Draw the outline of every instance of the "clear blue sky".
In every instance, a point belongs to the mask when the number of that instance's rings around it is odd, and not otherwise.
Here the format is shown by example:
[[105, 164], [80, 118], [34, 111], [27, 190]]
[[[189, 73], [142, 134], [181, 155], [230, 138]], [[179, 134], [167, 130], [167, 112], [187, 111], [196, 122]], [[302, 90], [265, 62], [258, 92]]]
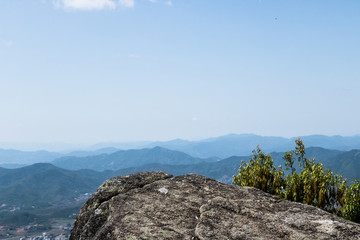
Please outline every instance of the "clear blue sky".
[[224, 0], [220, 1], [166, 0], [0, 0], [0, 142], [44, 142], [91, 143], [111, 141], [166, 140], [177, 138], [191, 139], [204, 138], [231, 133], [250, 133], [288, 137], [313, 134], [338, 135], [354, 135], [360, 133], [360, 0]]

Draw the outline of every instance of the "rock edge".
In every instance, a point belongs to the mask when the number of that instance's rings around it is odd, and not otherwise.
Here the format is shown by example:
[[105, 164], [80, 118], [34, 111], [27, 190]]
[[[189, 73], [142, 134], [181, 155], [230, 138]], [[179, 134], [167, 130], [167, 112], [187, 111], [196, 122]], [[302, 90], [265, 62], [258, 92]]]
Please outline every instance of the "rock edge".
[[298, 203], [283, 200], [254, 188], [227, 185], [205, 177], [193, 174], [174, 177], [163, 172], [145, 172], [112, 178], [103, 183], [82, 207], [77, 217], [69, 240], [146, 239], [265, 239], [354, 239], [360, 240], [360, 225], [341, 218], [314, 207]]

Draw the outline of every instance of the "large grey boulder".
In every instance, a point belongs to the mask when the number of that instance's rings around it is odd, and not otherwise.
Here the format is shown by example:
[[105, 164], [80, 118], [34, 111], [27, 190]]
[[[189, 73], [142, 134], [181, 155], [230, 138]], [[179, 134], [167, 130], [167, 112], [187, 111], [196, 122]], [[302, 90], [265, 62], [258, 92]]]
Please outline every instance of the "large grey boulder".
[[114, 239], [215, 239], [288, 239], [360, 239], [360, 225], [346, 220], [311, 206], [285, 201], [256, 189], [252, 188], [227, 185], [205, 177], [193, 174], [174, 177], [162, 172], [145, 172], [125, 176], [115, 177], [103, 183], [84, 205], [78, 215], [71, 233], [71, 240], [79, 239], [88, 240], [95, 239], [99, 240]]

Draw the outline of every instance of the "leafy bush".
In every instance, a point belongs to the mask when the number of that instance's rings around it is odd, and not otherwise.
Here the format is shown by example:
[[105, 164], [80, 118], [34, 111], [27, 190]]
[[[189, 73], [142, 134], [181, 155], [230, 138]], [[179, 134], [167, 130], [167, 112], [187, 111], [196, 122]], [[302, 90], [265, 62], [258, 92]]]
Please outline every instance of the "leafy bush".
[[[301, 140], [297, 138], [295, 150], [285, 153], [283, 157], [285, 161], [285, 170], [291, 171], [285, 178], [281, 164], [277, 170], [274, 165], [271, 156], [264, 154], [258, 146], [248, 163], [242, 162], [239, 168], [237, 176], [233, 176], [233, 184], [241, 186], [249, 186], [257, 188], [269, 193], [274, 194], [283, 199], [299, 202], [315, 206], [354, 221], [360, 222], [360, 184], [359, 180], [347, 188], [346, 179], [337, 174], [335, 174], [328, 169], [324, 169], [322, 164], [305, 157], [305, 146]], [[300, 169], [297, 171], [295, 167], [296, 161]]]
[[344, 218], [345, 218], [352, 221], [360, 223], [360, 181], [356, 180], [355, 181], [346, 191], [345, 205], [343, 214]]
[[281, 197], [283, 193], [281, 189], [284, 184], [283, 173], [282, 169], [276, 170], [273, 164], [273, 161], [270, 155], [265, 155], [257, 145], [257, 151], [253, 150], [253, 156], [249, 163], [245, 163], [243, 159], [240, 166], [238, 175], [233, 177], [233, 183], [242, 186], [251, 186], [262, 190], [269, 193], [277, 195]]

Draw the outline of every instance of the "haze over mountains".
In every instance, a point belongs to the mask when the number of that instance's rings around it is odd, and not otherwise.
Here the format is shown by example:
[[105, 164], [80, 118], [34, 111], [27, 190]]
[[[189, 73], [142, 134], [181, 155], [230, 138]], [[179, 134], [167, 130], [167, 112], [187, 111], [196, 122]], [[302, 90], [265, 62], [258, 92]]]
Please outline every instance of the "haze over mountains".
[[[175, 156], [176, 162], [144, 162], [136, 166], [112, 170], [100, 171], [95, 169], [100, 167], [94, 166], [93, 170], [85, 169], [73, 171], [60, 168], [48, 163], [40, 163], [16, 169], [10, 169], [0, 168], [0, 204], [21, 206], [27, 208], [32, 206], [39, 207], [49, 207], [57, 205], [67, 205], [75, 202], [85, 194], [93, 192], [102, 182], [111, 177], [145, 171], [163, 171], [175, 175], [180, 175], [190, 173], [194, 173], [206, 176], [227, 183], [231, 183], [232, 177], [237, 171], [242, 160], [248, 160], [251, 156], [236, 156], [217, 161], [207, 162], [203, 162], [183, 163], [181, 157], [184, 157], [184, 162], [195, 159], [186, 154], [161, 148], [156, 148], [145, 151], [141, 150], [136, 154], [141, 153], [150, 152], [156, 160], [157, 153], [160, 159], [164, 156]], [[323, 163], [325, 167], [346, 177], [350, 180], [355, 177], [360, 178], [360, 150], [342, 151], [327, 150], [322, 148], [307, 148], [307, 157], [311, 157], [315, 156], [317, 160]], [[270, 153], [273, 158], [276, 166], [279, 164], [285, 165], [282, 159], [283, 153], [274, 153]], [[98, 155], [90, 158], [79, 158], [79, 166], [82, 166], [84, 160], [89, 159], [94, 162], [97, 160], [100, 162], [105, 159], [103, 155]], [[78, 159], [74, 159], [71, 168], [77, 168]], [[113, 166], [117, 165], [116, 161], [113, 157], [117, 155], [109, 154], [114, 162]], [[133, 156], [127, 152], [120, 151], [121, 155], [125, 154], [130, 157]]]
[[40, 151], [25, 151], [2, 149], [0, 144], [0, 167], [18, 167], [39, 162], [51, 162], [57, 158], [69, 156], [82, 157], [97, 155], [105, 153], [110, 154], [120, 150], [137, 149], [160, 147], [183, 152], [197, 158], [220, 158], [222, 159], [233, 156], [242, 156], [251, 155], [252, 151], [258, 144], [264, 152], [280, 152], [287, 151], [294, 148], [294, 139], [301, 138], [307, 148], [312, 147], [320, 147], [328, 149], [347, 151], [354, 149], [360, 149], [360, 135], [350, 136], [351, 137], [337, 136], [314, 135], [299, 137], [288, 138], [278, 137], [269, 137], [250, 134], [231, 134], [229, 135], [197, 141], [190, 141], [178, 139], [170, 141], [161, 142], [115, 143], [101, 143], [85, 148], [68, 152], [49, 152], [44, 150]]
[[[85, 169], [99, 172], [107, 170], [118, 171], [122, 174], [126, 174], [141, 171], [163, 170], [175, 175], [190, 173], [198, 173], [227, 183], [231, 183], [231, 178], [236, 172], [242, 159], [249, 160], [252, 151], [258, 144], [264, 152], [272, 155], [276, 166], [285, 164], [282, 159], [283, 152], [293, 149], [295, 138], [288, 139], [279, 137], [265, 137], [249, 134], [236, 135], [232, 134], [225, 136], [198, 141], [175, 140], [166, 142], [155, 142], [147, 144], [147, 148], [142, 149], [120, 150], [114, 147], [109, 147], [91, 151], [80, 150], [67, 153], [62, 153], [42, 151], [26, 152], [15, 150], [0, 150], [0, 167], [15, 168], [40, 162], [49, 163], [60, 168], [70, 170], [78, 170]], [[330, 137], [318, 135], [302, 137], [306, 147], [307, 157], [314, 157], [318, 161], [323, 163], [325, 167], [348, 178], [360, 177], [360, 150], [346, 150], [356, 148], [360, 149], [360, 136], [346, 137], [336, 136]], [[319, 146], [329, 146], [335, 149], [327, 149]], [[216, 156], [214, 157], [197, 157], [199, 156]], [[0, 183], [7, 186], [8, 182]], [[1, 173], [7, 169], [1, 169]]]
[[224, 158], [232, 156], [239, 156], [250, 155], [253, 149], [258, 145], [266, 152], [278, 152], [287, 151], [293, 148], [295, 139], [302, 139], [306, 147], [320, 147], [328, 149], [341, 150], [345, 151], [355, 149], [360, 149], [360, 135], [348, 137], [338, 136], [334, 136], [314, 135], [290, 138], [261, 136], [252, 134], [231, 134], [229, 135], [197, 141], [190, 142], [188, 141], [178, 140], [166, 142], [157, 142], [149, 144], [148, 146], [159, 146], [174, 150], [182, 151], [196, 157], [217, 157]]
[[66, 169], [73, 170], [86, 169], [90, 169], [98, 171], [109, 170], [115, 170], [132, 167], [140, 166], [145, 164], [154, 163], [175, 165], [186, 164], [193, 164], [203, 162], [212, 162], [218, 160], [217, 158], [208, 158], [206, 159], [196, 158], [182, 152], [170, 150], [160, 147], [155, 147], [151, 149], [127, 150], [120, 150], [113, 153], [82, 157], [74, 157], [72, 156], [55, 159], [52, 163], [56, 166]]
[[111, 175], [107, 175], [104, 173], [100, 174], [91, 170], [71, 171], [59, 168], [47, 163], [39, 163], [33, 165], [15, 169], [6, 169], [0, 168], [0, 203], [8, 205], [22, 206], [21, 208], [29, 209], [33, 208], [50, 207], [56, 205], [65, 205], [72, 203], [84, 193], [94, 191], [101, 182]]
[[[126, 150], [120, 150], [115, 147], [102, 148], [94, 151], [86, 151], [82, 150], [64, 153], [42, 151], [26, 152], [15, 150], [0, 150], [0, 163], [16, 169], [0, 168], [0, 220], [11, 222], [14, 216], [19, 216], [14, 219], [24, 219], [21, 215], [31, 211], [33, 218], [51, 216], [55, 214], [76, 212], [86, 198], [104, 181], [115, 176], [147, 171], [162, 171], [175, 175], [194, 173], [206, 176], [225, 183], [231, 183], [233, 175], [237, 173], [241, 160], [247, 161], [251, 156], [251, 150], [260, 145], [261, 149], [273, 157], [275, 166], [282, 165], [284, 168], [283, 152], [294, 149], [294, 139], [288, 139], [273, 137], [264, 137], [253, 135], [229, 135], [223, 137], [194, 142], [179, 140], [146, 144], [146, 148]], [[360, 136], [346, 137], [309, 136], [303, 138], [305, 143], [307, 157], [313, 157], [327, 168], [346, 177], [350, 182], [352, 178], [360, 178], [360, 148], [351, 150], [340, 150], [355, 148], [360, 140]], [[310, 147], [309, 145], [333, 146], [338, 149], [328, 149], [321, 147]], [[197, 157], [199, 156], [231, 156], [229, 157]], [[172, 150], [176, 148], [185, 150], [184, 151]], [[42, 162], [33, 165], [29, 165], [35, 162]], [[195, 156], [188, 153], [193, 152]]]

